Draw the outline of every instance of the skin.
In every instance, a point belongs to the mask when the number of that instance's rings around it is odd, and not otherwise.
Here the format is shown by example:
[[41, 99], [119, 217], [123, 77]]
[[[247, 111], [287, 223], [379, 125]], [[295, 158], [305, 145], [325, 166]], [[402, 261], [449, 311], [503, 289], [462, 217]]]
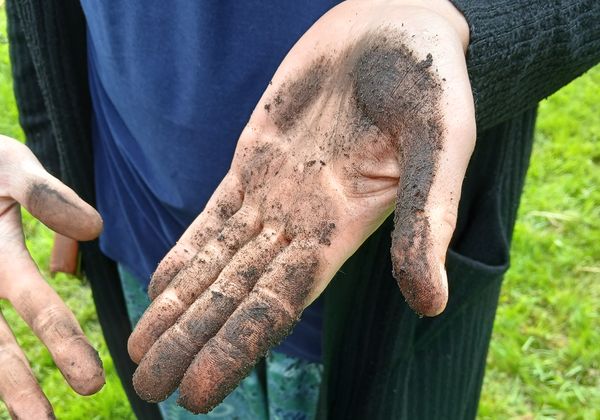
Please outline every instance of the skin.
[[[102, 228], [102, 220], [96, 211], [82, 200], [70, 189], [46, 172], [28, 148], [17, 141], [0, 135], [0, 298], [8, 300], [19, 314], [48, 348], [56, 364], [71, 387], [81, 395], [90, 395], [101, 389], [104, 383], [104, 374], [101, 361], [97, 353], [86, 338], [74, 316], [40, 274], [25, 245], [21, 222], [20, 205], [24, 206], [30, 213], [50, 228], [64, 235], [80, 241], [90, 240], [98, 236]], [[7, 406], [12, 418], [35, 419], [54, 418], [53, 410], [35, 378], [25, 355], [16, 341], [8, 325], [0, 312], [0, 398]]]
[[240, 137], [231, 168], [206, 207], [157, 268], [148, 291], [153, 301], [129, 339], [129, 354], [139, 365], [132, 381], [139, 395], [149, 401], [161, 401], [179, 386], [179, 403], [192, 412], [208, 412], [237, 385], [263, 355], [287, 335], [303, 311], [323, 290], [347, 258], [395, 211], [391, 254], [396, 280], [409, 305], [420, 314], [434, 316], [445, 308], [448, 291], [444, 260], [455, 224], [461, 185], [475, 141], [474, 105], [464, 61], [469, 31], [463, 17], [448, 3], [442, 0], [430, 2], [378, 2], [346, 1], [326, 14], [300, 39], [279, 67]]

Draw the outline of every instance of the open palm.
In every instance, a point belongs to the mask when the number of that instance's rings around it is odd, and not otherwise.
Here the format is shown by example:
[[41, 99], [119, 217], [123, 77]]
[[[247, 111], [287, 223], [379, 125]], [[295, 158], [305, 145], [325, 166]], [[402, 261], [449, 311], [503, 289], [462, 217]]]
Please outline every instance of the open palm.
[[193, 412], [206, 412], [224, 398], [268, 350], [287, 335], [305, 307], [321, 293], [340, 267], [395, 209], [392, 255], [395, 276], [408, 303], [419, 313], [432, 316], [442, 311], [448, 299], [444, 260], [455, 222], [462, 181], [475, 141], [474, 107], [464, 59], [465, 44], [449, 20], [426, 8], [401, 6], [391, 3], [368, 6], [361, 2], [345, 2], [321, 18], [299, 41], [280, 66], [240, 138], [230, 170], [203, 211], [161, 263], [148, 290], [153, 301], [129, 340], [130, 356], [139, 364], [133, 383], [141, 397], [153, 402], [163, 400], [179, 385], [181, 393], [180, 403]]

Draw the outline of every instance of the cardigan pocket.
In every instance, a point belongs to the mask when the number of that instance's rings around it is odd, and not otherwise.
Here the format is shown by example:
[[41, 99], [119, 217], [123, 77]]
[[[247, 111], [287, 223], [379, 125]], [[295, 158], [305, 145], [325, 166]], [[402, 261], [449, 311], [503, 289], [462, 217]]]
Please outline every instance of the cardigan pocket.
[[[448, 289], [449, 300], [446, 308], [439, 316], [421, 319], [415, 331], [415, 349], [423, 346], [451, 326], [456, 318], [477, 305], [488, 305], [490, 310], [496, 309], [497, 301], [492, 302], [487, 294], [494, 288], [493, 293], [498, 293], [504, 275], [509, 267], [509, 242], [505, 234], [507, 230], [503, 221], [501, 200], [500, 195], [491, 192], [474, 204], [475, 210], [469, 224], [469, 228], [462, 232], [460, 239], [454, 242], [446, 257], [446, 268], [448, 276]], [[485, 303], [481, 301], [485, 294]]]
[[450, 250], [447, 256], [446, 266], [449, 278], [449, 300], [446, 309], [437, 317], [421, 319], [415, 330], [415, 341], [414, 350], [417, 351], [427, 345], [448, 328], [452, 328], [457, 318], [465, 315], [465, 311], [473, 310], [476, 305], [489, 305], [489, 311], [495, 312], [497, 301], [496, 297], [490, 300], [489, 293], [499, 294], [501, 283], [504, 275], [508, 268], [508, 262], [497, 265], [489, 265]]

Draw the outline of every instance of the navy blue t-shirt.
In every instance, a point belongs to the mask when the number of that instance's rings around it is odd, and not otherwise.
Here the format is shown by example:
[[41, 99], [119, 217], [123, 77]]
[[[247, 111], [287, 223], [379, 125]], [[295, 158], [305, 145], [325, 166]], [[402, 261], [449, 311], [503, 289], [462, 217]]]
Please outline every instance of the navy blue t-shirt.
[[[244, 0], [240, 1], [104, 1], [82, 0], [88, 26], [89, 76], [93, 107], [93, 139], [98, 207], [106, 225], [100, 241], [102, 251], [147, 283], [155, 267], [203, 208], [229, 167], [238, 137], [275, 70], [291, 47], [313, 23], [338, 2], [322, 0], [309, 2]], [[317, 302], [306, 310], [301, 321], [279, 350], [312, 361], [321, 360], [321, 301]]]

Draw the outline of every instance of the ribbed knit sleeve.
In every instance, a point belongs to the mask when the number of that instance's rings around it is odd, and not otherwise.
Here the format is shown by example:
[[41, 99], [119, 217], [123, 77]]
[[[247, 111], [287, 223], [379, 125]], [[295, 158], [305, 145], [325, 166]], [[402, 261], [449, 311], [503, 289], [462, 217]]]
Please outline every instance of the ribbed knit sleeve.
[[467, 54], [467, 64], [476, 103], [478, 130], [482, 130], [493, 126], [531, 107], [589, 69], [600, 60], [600, 1], [596, 0], [451, 0], [464, 15], [470, 27], [470, 43]]
[[19, 17], [12, 1], [7, 1], [6, 6], [6, 12], [8, 29], [9, 47], [15, 97], [19, 111], [19, 122], [26, 136], [28, 146], [43, 164], [46, 170], [55, 176], [61, 178], [62, 173], [58, 151], [52, 130], [51, 123], [46, 108], [41, 88], [38, 82], [36, 71]]

